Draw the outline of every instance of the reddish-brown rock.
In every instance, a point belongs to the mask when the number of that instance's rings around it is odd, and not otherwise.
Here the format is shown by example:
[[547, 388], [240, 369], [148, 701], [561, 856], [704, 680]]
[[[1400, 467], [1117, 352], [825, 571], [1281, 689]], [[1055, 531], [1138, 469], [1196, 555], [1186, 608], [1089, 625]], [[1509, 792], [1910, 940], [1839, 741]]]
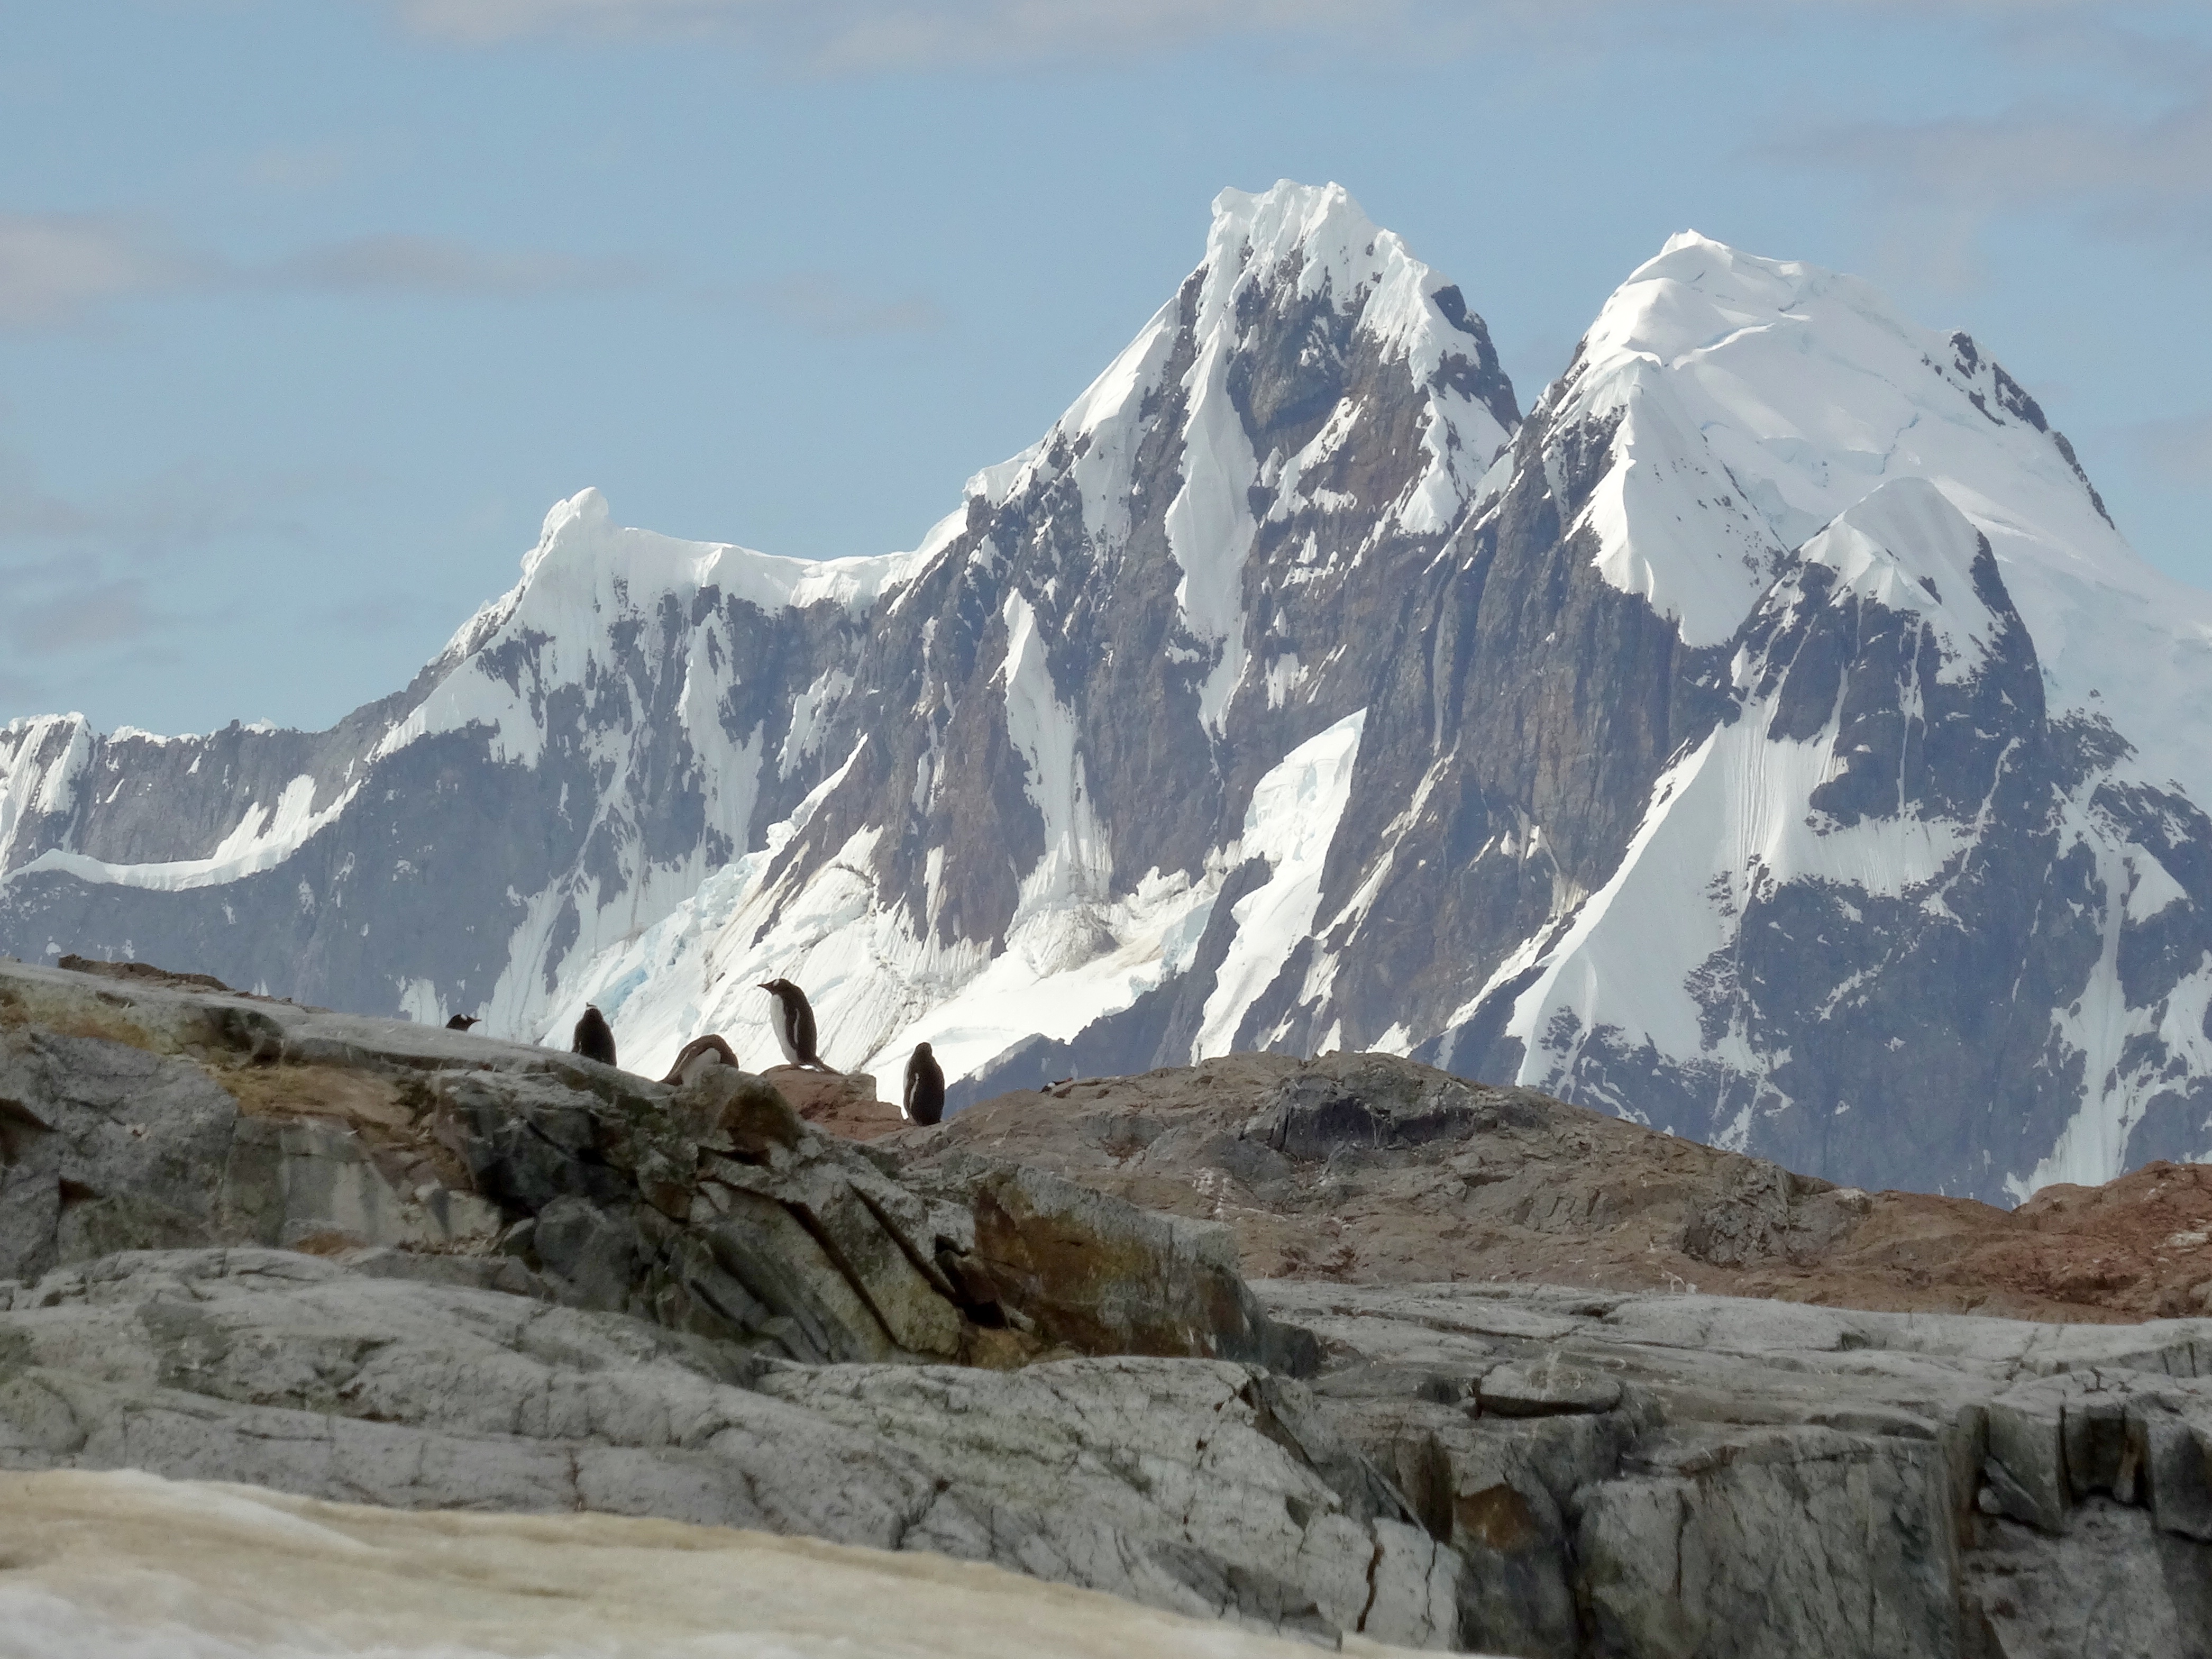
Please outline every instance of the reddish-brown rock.
[[1682, 1288], [1876, 1310], [1966, 1312], [2060, 1322], [2118, 1322], [2212, 1313], [2212, 1167], [2157, 1163], [2100, 1188], [2051, 1187], [2014, 1212], [1942, 1195], [1849, 1189], [1519, 1089], [1486, 1089], [1388, 1055], [1332, 1054], [1316, 1060], [1244, 1054], [1132, 1078], [1091, 1079], [998, 1097], [959, 1114], [941, 1131], [911, 1131], [896, 1143], [923, 1161], [964, 1149], [1032, 1164], [1152, 1208], [1228, 1223], [1249, 1276], [1379, 1284], [1471, 1279], [1541, 1282], [1615, 1290]]
[[871, 1074], [829, 1073], [787, 1065], [771, 1067], [761, 1073], [791, 1104], [800, 1117], [826, 1133], [854, 1141], [872, 1139], [907, 1127], [898, 1106], [877, 1098], [875, 1079]]

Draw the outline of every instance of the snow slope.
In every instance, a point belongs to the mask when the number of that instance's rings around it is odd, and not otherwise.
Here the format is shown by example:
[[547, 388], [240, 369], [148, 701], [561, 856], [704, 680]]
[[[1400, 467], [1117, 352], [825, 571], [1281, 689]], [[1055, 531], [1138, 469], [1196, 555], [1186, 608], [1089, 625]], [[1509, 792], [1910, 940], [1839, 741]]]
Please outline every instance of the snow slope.
[[[1095, 1020], [1121, 1012], [1188, 968], [1229, 871], [1253, 858], [1266, 863], [1266, 882], [1235, 902], [1236, 939], [1188, 1059], [1227, 1053], [1244, 1014], [1312, 924], [1321, 867], [1351, 785], [1363, 716], [1355, 713], [1295, 749], [1255, 787], [1240, 837], [1226, 844], [1196, 881], [1153, 870], [1121, 898], [1048, 880], [1029, 884], [1000, 952], [988, 956], [963, 939], [945, 948], [896, 909], [874, 908], [854, 870], [866, 849], [854, 847], [797, 902], [778, 908], [754, 859], [710, 878], [696, 897], [628, 947], [605, 955], [572, 984], [552, 1023], [556, 1030], [596, 1003], [643, 1071], [661, 1070], [684, 1042], [705, 1030], [722, 1032], [745, 1060], [766, 1066], [777, 1056], [763, 981], [782, 975], [807, 987], [820, 1024], [823, 1057], [844, 1069], [893, 1074], [916, 1042], [928, 1041], [950, 1077], [964, 1075], [1030, 1036], [1070, 1039]], [[1039, 870], [1054, 872], [1076, 860], [1081, 842], [1073, 832], [1048, 844]], [[781, 849], [799, 825], [782, 823], [770, 832], [770, 852]]]
[[2193, 714], [2212, 680], [2212, 597], [2162, 576], [2132, 551], [2034, 401], [1966, 335], [1923, 329], [1862, 280], [1802, 264], [1761, 258], [1685, 232], [1630, 277], [1605, 305], [1565, 380], [1553, 421], [1559, 428], [1618, 420], [1612, 467], [1583, 512], [1607, 580], [1647, 597], [1692, 646], [1718, 646], [1735, 635], [1790, 553], [1886, 482], [1913, 477], [1934, 483], [1990, 542], [2061, 703], [2080, 708], [2092, 699], [2198, 800], [2212, 799], [2212, 725]]

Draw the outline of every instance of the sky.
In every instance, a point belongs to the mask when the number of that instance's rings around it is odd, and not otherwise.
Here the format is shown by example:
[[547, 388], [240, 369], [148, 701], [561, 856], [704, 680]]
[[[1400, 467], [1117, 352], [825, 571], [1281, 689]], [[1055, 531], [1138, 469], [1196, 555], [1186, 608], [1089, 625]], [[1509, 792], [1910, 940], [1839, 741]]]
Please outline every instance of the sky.
[[508, 588], [551, 503], [597, 485], [622, 523], [814, 558], [904, 550], [957, 502], [965, 478], [1037, 438], [1200, 260], [1216, 191], [1335, 179], [1462, 291], [1491, 327], [1526, 408], [1613, 289], [1677, 229], [1870, 277], [1928, 325], [1966, 328], [2044, 402], [2142, 556], [2185, 581], [2212, 586], [2212, 6], [1982, 0], [0, 0], [0, 718], [81, 710], [101, 726], [202, 732], [238, 719], [317, 728], [404, 686], [477, 607]]

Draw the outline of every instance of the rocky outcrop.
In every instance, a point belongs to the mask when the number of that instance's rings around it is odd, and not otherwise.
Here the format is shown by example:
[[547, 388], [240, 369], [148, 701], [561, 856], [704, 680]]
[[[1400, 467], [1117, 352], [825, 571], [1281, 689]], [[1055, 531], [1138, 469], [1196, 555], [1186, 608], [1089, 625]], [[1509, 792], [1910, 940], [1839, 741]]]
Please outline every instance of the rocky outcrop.
[[0, 1462], [20, 1468], [127, 1467], [402, 1505], [612, 1510], [941, 1552], [1328, 1642], [1345, 1632], [1439, 1646], [1455, 1638], [1455, 1566], [1382, 1478], [1321, 1425], [1289, 1374], [1315, 1367], [1312, 1340], [1269, 1319], [1241, 1278], [1225, 1229], [1144, 1212], [1047, 1173], [974, 1157], [904, 1182], [891, 1161], [817, 1132], [766, 1081], [726, 1066], [676, 1090], [568, 1054], [218, 994], [0, 963]]
[[1268, 1306], [1322, 1338], [1329, 1367], [1310, 1389], [1225, 1362], [1071, 1358], [1011, 1373], [938, 1365], [792, 1365], [629, 1319], [430, 1280], [451, 1259], [332, 1261], [248, 1249], [131, 1255], [56, 1273], [0, 1310], [0, 1462], [12, 1468], [135, 1468], [392, 1505], [597, 1510], [768, 1528], [971, 1559], [1322, 1640], [1358, 1627], [1389, 1640], [1522, 1655], [2063, 1658], [2104, 1650], [2160, 1659], [2202, 1655], [2212, 1557], [2212, 1323], [2064, 1329], [1975, 1318], [1861, 1314], [1708, 1297], [1571, 1293], [1531, 1287], [1265, 1285]]
[[769, 1083], [726, 1066], [674, 1089], [579, 1057], [260, 1000], [156, 987], [123, 991], [75, 974], [0, 963], [0, 1275], [24, 1278], [117, 1250], [250, 1243], [319, 1250], [390, 1245], [494, 1255], [509, 1282], [576, 1305], [631, 1313], [680, 1329], [814, 1362], [927, 1358], [1006, 1364], [1052, 1349], [1237, 1358], [1294, 1367], [1303, 1350], [1261, 1315], [1238, 1275], [1233, 1243], [1217, 1226], [1146, 1213], [1042, 1173], [970, 1158], [917, 1189], [851, 1144], [817, 1132]]
[[769, 1067], [760, 1074], [786, 1098], [803, 1120], [835, 1136], [851, 1140], [872, 1139], [907, 1126], [900, 1107], [878, 1098], [875, 1078], [866, 1073], [825, 1073], [786, 1065]]
[[[974, 1560], [1331, 1646], [1352, 1638], [1551, 1659], [2068, 1659], [2111, 1639], [2148, 1659], [2202, 1659], [2212, 1578], [2212, 1321], [2075, 1326], [1829, 1309], [1665, 1291], [1242, 1279], [1231, 1226], [1142, 1209], [1093, 1185], [1113, 1159], [1147, 1154], [1138, 1175], [1284, 1238], [1388, 1196], [1434, 1251], [1469, 1237], [1440, 1182], [1512, 1197], [1523, 1240], [1656, 1242], [1722, 1274], [1856, 1247], [1872, 1201], [1707, 1148], [1640, 1146], [1649, 1133], [1521, 1091], [1485, 1091], [1388, 1057], [1246, 1061], [1129, 1082], [1117, 1114], [1082, 1116], [1090, 1158], [1057, 1173], [1004, 1154], [1053, 1144], [1053, 1097], [860, 1146], [822, 1135], [763, 1079], [724, 1066], [677, 1090], [571, 1056], [190, 989], [1, 965], [0, 1467], [20, 1471], [127, 1468], [408, 1509], [576, 1510], [763, 1529]], [[1674, 1158], [1670, 1188], [1633, 1159]]]
[[349, 1262], [244, 1249], [127, 1255], [52, 1273], [0, 1310], [0, 1462], [13, 1468], [144, 1468], [168, 1477], [240, 1480], [298, 1494], [398, 1506], [599, 1511], [746, 1527], [987, 1561], [1165, 1607], [1333, 1641], [1340, 1631], [1437, 1647], [1454, 1638], [1455, 1562], [1314, 1413], [1303, 1390], [1227, 1362], [1075, 1358], [1010, 1373], [944, 1365], [792, 1365], [642, 1322], [471, 1288], [484, 1262], [382, 1255]]
[[960, 1113], [938, 1131], [908, 1131], [884, 1144], [919, 1167], [961, 1152], [1018, 1159], [1150, 1207], [1230, 1225], [1252, 1275], [1375, 1282], [1507, 1279], [1621, 1289], [1686, 1289], [1873, 1308], [1989, 1314], [2067, 1322], [2212, 1315], [2212, 1168], [2156, 1163], [2099, 1189], [2054, 1185], [2015, 1211], [1920, 1193], [1855, 1191], [1517, 1088], [1486, 1088], [1390, 1055], [1330, 1054], [1311, 1060], [1246, 1054], [1130, 1078], [1101, 1078], [1006, 1095]]
[[1344, 1286], [1278, 1283], [1263, 1289], [1271, 1308], [1313, 1328], [1331, 1354], [1317, 1392], [1323, 1416], [1397, 1478], [1432, 1532], [1463, 1557], [1462, 1633], [1475, 1644], [1527, 1655], [1933, 1656], [2008, 1659], [2100, 1652], [2198, 1656], [2212, 1644], [2212, 1321], [2063, 1328], [1982, 1318], [1853, 1312], [1686, 1294], [1620, 1295], [1490, 1285]]

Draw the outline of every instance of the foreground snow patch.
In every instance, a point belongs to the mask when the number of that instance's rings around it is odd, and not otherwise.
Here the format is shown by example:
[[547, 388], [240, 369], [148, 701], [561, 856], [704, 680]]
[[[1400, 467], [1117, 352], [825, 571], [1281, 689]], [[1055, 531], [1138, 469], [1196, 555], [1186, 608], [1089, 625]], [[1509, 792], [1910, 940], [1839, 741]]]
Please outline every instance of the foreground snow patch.
[[[323, 1503], [242, 1486], [165, 1480], [139, 1473], [57, 1473], [0, 1478], [0, 1659], [303, 1659], [343, 1655], [392, 1659], [814, 1659], [1071, 1656], [1192, 1656], [1194, 1659], [1291, 1659], [1310, 1648], [927, 1553], [880, 1552], [729, 1529], [597, 1515], [527, 1516], [387, 1510]], [[1403, 1651], [1352, 1638], [1344, 1650], [1378, 1656]]]

